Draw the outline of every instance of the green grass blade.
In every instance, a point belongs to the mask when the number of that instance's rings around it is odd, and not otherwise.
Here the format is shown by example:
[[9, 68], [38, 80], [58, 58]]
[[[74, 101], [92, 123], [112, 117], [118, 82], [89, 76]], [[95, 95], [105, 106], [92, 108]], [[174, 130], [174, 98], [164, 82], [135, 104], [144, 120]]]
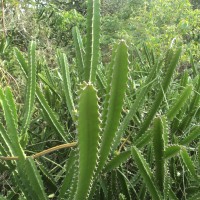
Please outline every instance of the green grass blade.
[[29, 47], [28, 64], [29, 69], [28, 74], [27, 85], [26, 94], [26, 98], [24, 108], [24, 115], [22, 125], [22, 127], [21, 134], [23, 140], [24, 138], [30, 123], [33, 110], [34, 106], [35, 97], [36, 83], [36, 71], [37, 71], [36, 67], [35, 54], [36, 44], [35, 42], [31, 42]]
[[78, 134], [79, 157], [79, 170], [77, 190], [75, 195], [75, 199], [78, 200], [86, 199], [87, 195], [89, 194], [90, 188], [94, 174], [94, 171], [97, 164], [98, 145], [100, 128], [99, 127], [100, 123], [99, 119], [98, 106], [97, 92], [92, 85], [84, 83], [82, 89], [80, 96], [79, 103]]
[[173, 120], [176, 115], [177, 115], [180, 110], [185, 104], [190, 96], [192, 92], [193, 87], [191, 86], [193, 85], [188, 85], [182, 92], [178, 97], [177, 96], [175, 101], [167, 113], [168, 114], [166, 114], [169, 120]]
[[106, 161], [110, 151], [111, 147], [111, 145], [115, 136], [119, 123], [123, 104], [123, 100], [124, 100], [128, 76], [127, 78], [128, 72], [128, 52], [127, 47], [124, 41], [121, 41], [117, 49], [116, 55], [113, 67], [113, 71], [111, 79], [112, 79], [111, 83], [110, 92], [109, 90], [110, 97], [108, 103], [108, 110], [106, 119], [105, 128], [103, 132], [102, 141], [100, 152], [100, 158], [99, 169], [100, 171], [103, 167]]
[[86, 39], [87, 37], [86, 47], [85, 66], [85, 81], [88, 82], [88, 81], [93, 82], [96, 80], [96, 71], [98, 63], [99, 53], [99, 48], [100, 28], [100, 0], [88, 0], [87, 3], [87, 32]]
[[66, 103], [67, 106], [71, 116], [72, 116], [73, 119], [74, 117], [73, 112], [75, 109], [74, 103], [73, 101], [73, 97], [71, 89], [71, 83], [69, 71], [69, 68], [66, 56], [65, 54], [58, 51], [57, 54], [58, 61], [61, 71], [61, 73], [63, 81], [63, 90], [65, 95]]
[[168, 67], [168, 70], [164, 79], [162, 83], [162, 85], [160, 91], [159, 91], [155, 100], [152, 106], [152, 107], [148, 113], [147, 117], [146, 118], [141, 126], [140, 131], [138, 133], [137, 138], [141, 136], [148, 128], [156, 113], [159, 108], [160, 105], [169, 86], [175, 69], [178, 62], [179, 58], [181, 54], [181, 49], [178, 49], [174, 54], [170, 63]]
[[133, 158], [136, 163], [141, 174], [149, 191], [151, 195], [154, 200], [161, 200], [160, 196], [158, 191], [159, 191], [156, 187], [153, 179], [153, 175], [152, 175], [150, 167], [148, 165], [142, 155], [137, 148], [133, 146], [131, 151], [132, 153]]

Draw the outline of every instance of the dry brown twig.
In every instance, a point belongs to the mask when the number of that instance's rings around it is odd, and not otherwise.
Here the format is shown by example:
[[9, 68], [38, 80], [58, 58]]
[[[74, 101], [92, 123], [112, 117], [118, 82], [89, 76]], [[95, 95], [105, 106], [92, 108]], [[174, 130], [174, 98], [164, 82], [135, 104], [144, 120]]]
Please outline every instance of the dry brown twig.
[[[62, 149], [67, 148], [73, 147], [77, 145], [77, 142], [71, 142], [73, 143], [69, 143], [56, 146], [45, 150], [38, 153], [34, 154], [30, 156], [26, 156], [28, 157], [26, 158], [31, 157], [34, 159], [38, 158], [54, 151]], [[17, 160], [20, 158], [16, 157], [8, 157], [0, 156], [0, 159], [3, 160], [7, 161], [10, 160]]]

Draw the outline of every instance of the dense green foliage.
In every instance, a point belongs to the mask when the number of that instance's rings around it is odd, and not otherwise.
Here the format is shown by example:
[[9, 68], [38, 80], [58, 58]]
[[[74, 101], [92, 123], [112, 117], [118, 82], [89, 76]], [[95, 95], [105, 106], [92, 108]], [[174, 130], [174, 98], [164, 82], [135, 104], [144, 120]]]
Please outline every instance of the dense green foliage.
[[150, 1], [128, 0], [121, 1], [109, 0], [66, 1], [62, 0], [30, 1], [4, 0], [1, 5], [2, 33], [0, 45], [0, 180], [0, 199], [21, 200], [69, 199], [82, 200], [120, 199], [124, 200], [133, 199], [141, 200], [150, 199], [187, 199], [191, 200], [200, 198], [200, 72], [200, 49], [199, 2], [186, 0], [154, 0]]

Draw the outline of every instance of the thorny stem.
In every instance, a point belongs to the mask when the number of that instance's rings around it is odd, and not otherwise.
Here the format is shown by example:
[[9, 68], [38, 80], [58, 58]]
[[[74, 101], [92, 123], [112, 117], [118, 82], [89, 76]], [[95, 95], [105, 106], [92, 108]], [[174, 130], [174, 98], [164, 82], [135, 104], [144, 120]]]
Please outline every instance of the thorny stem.
[[[77, 145], [77, 142], [71, 142], [73, 143], [69, 143], [56, 146], [45, 150], [27, 157], [32, 157], [34, 159], [38, 158], [47, 154], [51, 152], [65, 148], [68, 148], [73, 147]], [[0, 159], [3, 160], [17, 160], [20, 158], [16, 157], [8, 157], [0, 156]]]

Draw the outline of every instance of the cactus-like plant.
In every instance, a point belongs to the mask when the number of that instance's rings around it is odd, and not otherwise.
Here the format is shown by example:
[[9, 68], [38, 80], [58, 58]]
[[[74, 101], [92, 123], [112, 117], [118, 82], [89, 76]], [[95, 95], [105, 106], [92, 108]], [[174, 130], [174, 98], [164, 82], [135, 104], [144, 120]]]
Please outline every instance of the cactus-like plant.
[[[38, 200], [49, 199], [52, 195], [49, 188], [45, 188], [47, 182], [53, 189], [53, 197], [60, 199], [73, 199], [77, 200], [92, 199], [107, 199], [111, 198], [120, 199], [177, 199], [174, 187], [169, 187], [174, 180], [174, 174], [178, 174], [174, 167], [179, 162], [192, 176], [192, 182], [198, 183], [199, 179], [198, 172], [189, 151], [194, 149], [187, 146], [199, 137], [199, 126], [195, 125], [190, 130], [191, 123], [199, 108], [200, 99], [199, 95], [200, 83], [200, 76], [189, 82], [186, 73], [182, 81], [183, 92], [168, 100], [167, 95], [181, 52], [180, 48], [174, 52], [170, 49], [165, 59], [164, 70], [162, 66], [163, 62], [152, 57], [153, 62], [146, 46], [145, 47], [145, 54], [151, 68], [145, 80], [135, 94], [133, 102], [130, 102], [126, 95], [128, 87], [129, 59], [128, 48], [125, 41], [121, 40], [114, 48], [111, 60], [105, 75], [99, 65], [100, 11], [100, 0], [87, 0], [88, 7], [86, 47], [85, 49], [78, 28], [73, 28], [73, 35], [75, 44], [79, 86], [78, 96], [77, 100], [73, 91], [69, 65], [65, 54], [58, 51], [57, 58], [60, 69], [59, 74], [61, 90], [54, 82], [52, 77], [46, 68], [46, 76], [42, 73], [38, 75], [50, 90], [46, 90], [36, 83], [37, 69], [35, 59], [36, 43], [31, 41], [29, 48], [28, 63], [19, 50], [15, 48], [15, 54], [27, 81], [27, 86], [22, 123], [19, 119], [15, 102], [10, 88], [0, 89], [0, 100], [5, 120], [0, 125], [0, 158], [6, 162], [1, 164], [0, 168], [8, 168], [14, 180], [21, 198]], [[26, 152], [27, 145], [30, 141], [31, 134], [29, 130], [34, 107], [42, 113], [56, 137], [62, 140], [64, 144], [59, 145], [27, 157]], [[49, 103], [43, 91], [54, 94], [66, 105], [67, 115], [72, 122], [77, 134], [73, 136], [63, 123], [59, 120], [59, 116]], [[34, 160], [46, 154], [64, 148], [66, 152], [63, 167], [57, 163], [57, 167], [62, 169], [53, 177], [41, 160]], [[141, 109], [147, 99], [147, 95], [152, 89], [156, 94], [150, 102], [151, 106], [145, 116], [140, 116]], [[128, 127], [139, 114], [140, 119], [137, 123], [137, 129]], [[168, 106], [160, 107], [164, 100], [170, 102]], [[186, 131], [186, 135], [178, 135], [180, 130]], [[128, 173], [120, 166], [125, 163]], [[67, 152], [68, 147], [75, 147]], [[159, 76], [162, 70], [163, 78]], [[127, 105], [128, 111], [123, 110]], [[160, 85], [159, 78], [163, 80]], [[184, 116], [186, 112], [190, 116]], [[105, 93], [101, 97], [102, 91]], [[196, 197], [191, 194], [191, 198]], [[155, 117], [159, 112], [159, 116]]]

